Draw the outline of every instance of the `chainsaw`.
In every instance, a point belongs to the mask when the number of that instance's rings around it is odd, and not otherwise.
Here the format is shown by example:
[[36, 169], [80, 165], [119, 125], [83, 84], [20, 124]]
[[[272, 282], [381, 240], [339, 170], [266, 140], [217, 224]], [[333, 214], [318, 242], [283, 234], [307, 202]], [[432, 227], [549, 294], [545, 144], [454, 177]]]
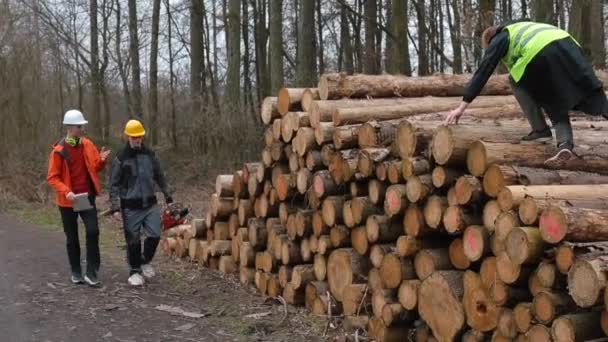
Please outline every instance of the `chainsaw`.
[[175, 203], [168, 204], [161, 214], [162, 229], [165, 231], [173, 227], [183, 224], [187, 223], [187, 217], [190, 211], [190, 209], [177, 202], [173, 202]]
[[[173, 227], [183, 224], [187, 223], [187, 217], [190, 211], [190, 209], [177, 202], [174, 202], [166, 206], [161, 215], [162, 230], [165, 231]], [[108, 209], [100, 213], [101, 216], [110, 216], [112, 210]]]

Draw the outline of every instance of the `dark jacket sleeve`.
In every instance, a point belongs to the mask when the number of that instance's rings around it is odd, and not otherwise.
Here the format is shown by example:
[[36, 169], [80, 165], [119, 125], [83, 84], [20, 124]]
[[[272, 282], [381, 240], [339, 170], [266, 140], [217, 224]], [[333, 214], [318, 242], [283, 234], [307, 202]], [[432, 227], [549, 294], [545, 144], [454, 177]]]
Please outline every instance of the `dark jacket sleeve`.
[[119, 211], [121, 207], [120, 204], [120, 193], [121, 171], [121, 163], [118, 158], [114, 158], [114, 159], [111, 165], [110, 178], [110, 197], [111, 211], [114, 212]]
[[154, 171], [154, 179], [160, 188], [164, 195], [167, 202], [172, 202], [171, 192], [170, 191], [163, 172], [162, 171], [159, 160], [155, 153], [151, 155], [152, 159]]
[[494, 36], [485, 52], [482, 60], [478, 68], [475, 72], [466, 89], [463, 97], [463, 101], [469, 103], [473, 101], [480, 93], [500, 61], [507, 53], [509, 46], [509, 37], [508, 32], [505, 30], [498, 33]]

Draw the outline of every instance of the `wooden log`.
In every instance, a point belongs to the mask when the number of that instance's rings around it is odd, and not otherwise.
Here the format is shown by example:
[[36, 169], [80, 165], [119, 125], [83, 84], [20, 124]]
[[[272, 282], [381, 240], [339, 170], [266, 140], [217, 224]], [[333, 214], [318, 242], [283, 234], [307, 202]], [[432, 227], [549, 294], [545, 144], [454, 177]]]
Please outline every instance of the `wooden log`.
[[248, 236], [251, 247], [255, 250], [260, 250], [266, 247], [266, 245], [268, 238], [268, 232], [267, 228], [263, 219], [255, 218], [250, 218], [248, 221]]
[[466, 316], [467, 324], [476, 330], [483, 332], [487, 332], [496, 328], [498, 323], [499, 311], [496, 304], [489, 295], [487, 291], [484, 287], [480, 276], [474, 272], [469, 270], [464, 273], [463, 280], [464, 291], [463, 300], [463, 306]]
[[232, 256], [226, 255], [225, 256], [221, 256], [219, 260], [219, 271], [225, 274], [228, 274], [236, 272], [237, 268], [237, 266]]
[[371, 247], [369, 256], [372, 266], [376, 268], [380, 268], [383, 260], [384, 256], [389, 253], [396, 253], [396, 248], [394, 244], [377, 244], [372, 246]]
[[406, 194], [409, 201], [413, 203], [421, 202], [425, 200], [430, 194], [433, 189], [432, 181], [432, 177], [429, 173], [424, 175], [416, 176], [411, 176], [407, 178], [406, 190]]
[[482, 185], [479, 179], [475, 177], [469, 175], [466, 175], [459, 177], [454, 186], [456, 198], [458, 204], [463, 205], [471, 203], [476, 202], [480, 199], [483, 192]]
[[522, 285], [527, 283], [529, 276], [532, 272], [534, 268], [525, 267], [520, 264], [513, 262], [505, 251], [499, 253], [496, 260], [497, 264], [497, 274], [499, 279], [506, 284]]
[[529, 341], [548, 342], [552, 341], [551, 339], [550, 330], [545, 326], [541, 324], [534, 324], [526, 334], [526, 338], [527, 337]]
[[339, 189], [336, 183], [332, 177], [328, 170], [323, 170], [315, 173], [313, 177], [313, 183], [312, 190], [319, 198], [323, 198], [327, 196], [335, 195], [339, 195]]
[[323, 281], [326, 279], [327, 271], [327, 261], [325, 256], [321, 254], [315, 254], [314, 259], [314, 268], [315, 278], [319, 281]]
[[490, 232], [494, 232], [496, 219], [502, 212], [497, 200], [489, 200], [485, 205], [483, 211], [483, 226]]
[[395, 253], [388, 253], [383, 259], [380, 268], [379, 267], [380, 275], [383, 280], [384, 287], [388, 289], [397, 289], [403, 280], [415, 279], [416, 275], [411, 258], [404, 258], [400, 257]]
[[261, 109], [260, 114], [262, 121], [265, 125], [269, 125], [273, 120], [281, 117], [280, 113], [279, 113], [277, 105], [278, 99], [277, 97], [267, 97], [263, 100]]
[[280, 259], [283, 265], [296, 265], [302, 263], [302, 257], [300, 248], [300, 244], [293, 241], [288, 241], [281, 245], [281, 250]]
[[581, 307], [590, 307], [602, 301], [601, 295], [607, 283], [606, 266], [607, 257], [602, 255], [598, 256], [589, 255], [587, 256], [579, 256], [574, 263], [568, 273], [568, 287], [570, 295], [576, 304]]
[[[325, 235], [329, 234], [330, 230], [330, 226], [327, 225], [324, 220], [322, 212], [318, 210], [313, 213], [312, 219], [313, 235], [319, 237], [317, 236]], [[342, 213], [342, 210], [340, 210], [340, 213]]]
[[293, 284], [291, 283], [286, 283], [283, 287], [283, 297], [286, 303], [291, 305], [300, 306], [304, 305], [305, 301], [305, 289], [294, 289]]
[[417, 253], [422, 249], [423, 245], [422, 241], [414, 237], [408, 236], [400, 236], [397, 240], [396, 246], [396, 250], [398, 255], [404, 257], [409, 257], [413, 256]]
[[300, 288], [305, 288], [308, 283], [315, 280], [314, 267], [312, 264], [307, 264], [305, 265], [297, 265], [293, 267], [292, 272], [291, 279], [291, 283], [296, 290]]
[[305, 287], [305, 302], [307, 309], [311, 310], [313, 305], [315, 301], [318, 296], [325, 295], [329, 290], [329, 286], [327, 282], [321, 281], [314, 281], [308, 283]]
[[562, 342], [586, 341], [605, 336], [604, 335], [601, 326], [601, 313], [597, 312], [582, 312], [582, 313], [562, 315], [554, 320], [551, 326], [551, 336], [555, 342]]
[[373, 291], [372, 298], [372, 311], [374, 316], [377, 317], [382, 318], [382, 310], [386, 304], [394, 302], [396, 298], [396, 293], [394, 290], [386, 289], [378, 290]]
[[434, 249], [423, 249], [416, 254], [414, 261], [415, 271], [419, 279], [424, 280], [436, 271], [441, 270], [451, 270], [453, 267], [450, 261], [448, 248], [436, 248]]
[[484, 226], [473, 225], [466, 228], [462, 238], [463, 244], [463, 253], [471, 262], [475, 262], [479, 260], [484, 256], [488, 254], [491, 250], [490, 245], [490, 237], [488, 231]]
[[471, 329], [464, 333], [462, 338], [462, 342], [481, 342], [486, 341], [487, 337], [484, 333], [473, 329]]
[[328, 168], [336, 184], [342, 184], [351, 180], [357, 171], [358, 157], [361, 151], [357, 149], [350, 149], [348, 150], [342, 150], [334, 154], [331, 158], [330, 164]]
[[526, 333], [530, 328], [532, 324], [533, 319], [532, 308], [532, 303], [523, 302], [525, 303], [519, 303], [514, 307], [513, 311], [513, 315], [515, 327], [519, 333]]
[[464, 253], [463, 243], [463, 239], [457, 238], [450, 243], [449, 248], [449, 255], [450, 261], [453, 267], [459, 270], [465, 270], [469, 268], [471, 264], [471, 262]]
[[[321, 76], [318, 87], [319, 95], [322, 100], [346, 98], [371, 97], [376, 98], [397, 96], [402, 97], [441, 96], [462, 96], [466, 85], [470, 78], [466, 75], [440, 75], [412, 78], [405, 76], [379, 75], [375, 76], [365, 75], [326, 74]], [[488, 95], [492, 94], [501, 95], [511, 94], [506, 75], [492, 76], [481, 94]], [[436, 97], [430, 100], [437, 101]]]
[[402, 172], [402, 168], [401, 164], [398, 160], [394, 160], [396, 161], [389, 162], [383, 165], [387, 165], [387, 169], [386, 172], [388, 181], [392, 184], [405, 183], [406, 181]]
[[408, 204], [406, 189], [406, 185], [402, 184], [393, 184], [386, 189], [386, 199], [384, 202], [384, 209], [385, 213], [389, 216], [393, 216], [399, 213], [404, 211]]
[[[389, 149], [385, 148], [366, 148], [362, 149], [357, 162], [357, 170], [365, 177], [370, 177], [374, 175], [376, 165], [378, 164], [388, 157], [390, 153]], [[390, 181], [390, 175], [389, 178]]]
[[306, 88], [303, 92], [300, 100], [301, 106], [304, 111], [309, 112], [312, 104], [315, 101], [320, 100], [319, 95], [318, 88]]
[[440, 166], [436, 166], [432, 171], [431, 178], [432, 176], [432, 183], [435, 188], [445, 188], [453, 186], [459, 178], [463, 175], [461, 171], [455, 169], [447, 168]]
[[565, 293], [542, 291], [535, 295], [532, 305], [533, 314], [537, 321], [543, 324], [549, 324], [557, 317], [562, 314], [568, 312], [576, 306], [569, 295]]
[[[360, 124], [356, 124], [352, 125], [346, 125], [339, 127], [332, 125], [332, 136], [331, 140], [337, 150], [343, 150], [350, 149], [354, 148], [358, 146], [357, 141], [358, 137], [358, 133], [361, 126]], [[325, 127], [323, 124], [318, 127]]]
[[330, 232], [330, 240], [334, 248], [345, 247], [350, 246], [350, 233], [349, 229], [342, 225], [338, 225], [333, 227]]
[[565, 278], [559, 277], [557, 268], [555, 264], [552, 262], [546, 261], [541, 261], [536, 269], [536, 274], [539, 282], [542, 287], [550, 289], [554, 288], [558, 289], [562, 289], [566, 287], [566, 283]]
[[594, 241], [603, 241], [608, 240], [608, 229], [605, 228], [605, 223], [608, 219], [608, 209], [593, 209], [559, 206], [551, 206], [543, 211], [539, 220], [539, 227], [543, 240], [549, 243], [557, 243], [563, 240], [587, 242]]
[[505, 243], [509, 233], [516, 227], [520, 226], [520, 222], [516, 213], [511, 211], [501, 213], [496, 219], [495, 224], [494, 234], [492, 236], [492, 250], [495, 255], [497, 255], [505, 251], [506, 244]]
[[422, 282], [419, 289], [418, 298], [418, 310], [422, 319], [424, 319], [431, 329], [436, 337], [441, 341], [452, 341], [463, 328], [465, 323], [465, 315], [462, 303], [462, 298], [464, 293], [463, 284], [463, 272], [459, 271], [439, 271], [434, 273]]
[[206, 232], [208, 228], [207, 223], [204, 219], [193, 219], [191, 223], [191, 234], [193, 238], [199, 238], [197, 239], [203, 238], [206, 236]]
[[512, 165], [494, 164], [489, 166], [485, 173], [483, 182], [485, 193], [494, 198], [504, 186], [517, 185], [522, 185], [526, 186], [535, 185], [566, 185], [589, 184], [608, 184], [608, 176], [599, 174], [580, 171], [560, 170], [556, 170], [540, 168], [534, 168]]
[[230, 255], [231, 251], [231, 241], [229, 240], [213, 240], [211, 243], [209, 248], [210, 248], [209, 252], [211, 257], [217, 257], [225, 255]]
[[338, 301], [342, 301], [342, 296], [344, 287], [351, 284], [363, 282], [363, 278], [368, 272], [371, 266], [368, 258], [357, 254], [353, 249], [347, 248], [343, 248], [333, 251], [330, 255], [327, 265], [327, 278], [331, 292]]
[[447, 198], [439, 196], [434, 195], [429, 197], [425, 205], [424, 210], [424, 218], [427, 225], [432, 228], [437, 229], [440, 227], [444, 213], [448, 207]]
[[314, 172], [318, 171], [324, 167], [321, 157], [321, 152], [317, 150], [312, 150], [307, 153], [306, 158], [306, 167], [309, 171]]
[[343, 291], [343, 299], [342, 303], [343, 309], [344, 314], [348, 316], [357, 315], [370, 309], [371, 301], [371, 293], [368, 288], [366, 284], [352, 284], [345, 287]]
[[[510, 142], [491, 142], [475, 141], [470, 147], [467, 159], [468, 168], [470, 173], [476, 176], [481, 176], [486, 170], [488, 166], [495, 163], [504, 164], [511, 164], [523, 166], [542, 168], [547, 157], [555, 152], [555, 147], [542, 144], [522, 144]], [[560, 165], [561, 169], [577, 171], [594, 172], [605, 174], [608, 166], [608, 162], [606, 158], [607, 151], [602, 149], [598, 146], [590, 147], [597, 143], [586, 139], [588, 132], [584, 132], [587, 134], [582, 134], [576, 137], [580, 143], [577, 148], [576, 152], [578, 157]]]
[[295, 215], [295, 221], [296, 233], [299, 238], [306, 238], [312, 234], [312, 218], [313, 210], [306, 209], [308, 210], [298, 210]]
[[188, 252], [188, 256], [190, 261], [193, 262], [197, 262], [198, 260], [196, 256], [197, 250], [199, 244], [197, 239], [192, 239], [189, 241]]
[[234, 175], [218, 175], [216, 178], [215, 188], [216, 190], [216, 194], [221, 197], [232, 197], [234, 196], [234, 192], [232, 188], [233, 176]]
[[302, 109], [301, 105], [301, 101], [304, 93], [307, 88], [281, 88], [278, 93], [277, 108], [279, 112], [283, 117], [291, 110]]
[[229, 237], [232, 238], [236, 235], [236, 231], [238, 230], [240, 226], [239, 222], [238, 213], [234, 213], [230, 215], [230, 216], [227, 223], [228, 227]]
[[350, 191], [351, 197], [355, 197], [366, 196], [368, 195], [368, 182], [366, 181], [360, 181], [354, 180], [356, 181], [351, 181], [349, 185], [350, 187]]
[[358, 134], [358, 145], [363, 148], [368, 147], [384, 147], [389, 146], [394, 143], [397, 129], [400, 120], [392, 120], [388, 121], [369, 121], [362, 124]]
[[543, 291], [549, 291], [550, 289], [543, 287], [539, 280], [538, 276], [535, 271], [529, 276], [528, 283], [528, 288], [531, 294], [534, 296]]
[[384, 202], [384, 198], [386, 193], [387, 185], [379, 180], [373, 179], [369, 181], [368, 186], [368, 196], [372, 202], [372, 203], [377, 204], [381, 204]]
[[427, 236], [436, 232], [435, 229], [428, 227], [425, 221], [424, 216], [422, 209], [415, 204], [411, 204], [406, 210], [403, 220], [403, 229], [407, 235], [420, 238]]
[[517, 264], [537, 264], [543, 256], [545, 247], [546, 245], [542, 239], [538, 228], [528, 227], [516, 227], [511, 230], [506, 240], [506, 252], [510, 259], [512, 261]]
[[211, 210], [214, 216], [219, 219], [225, 219], [229, 217], [233, 210], [233, 202], [232, 198], [228, 198], [220, 197], [216, 194], [213, 194], [211, 198]]
[[300, 157], [304, 157], [308, 151], [319, 147], [316, 141], [315, 136], [315, 132], [313, 128], [307, 127], [302, 127], [298, 129], [295, 137], [292, 141], [292, 145], [294, 150]]
[[397, 218], [392, 218], [382, 215], [372, 215], [367, 218], [365, 227], [367, 239], [370, 243], [383, 243], [394, 242], [403, 232], [402, 226]]
[[253, 267], [255, 263], [255, 251], [250, 242], [244, 242], [240, 245], [239, 252], [240, 252], [239, 259], [240, 267], [242, 268]]
[[407, 310], [414, 310], [417, 308], [418, 292], [421, 282], [420, 280], [416, 279], [412, 279], [410, 280], [404, 280], [401, 284], [398, 291], [398, 295], [399, 303]]
[[231, 237], [229, 227], [227, 222], [216, 222], [214, 228], [214, 239], [217, 240], [229, 240]]
[[474, 214], [468, 207], [456, 206], [449, 206], [445, 211], [443, 215], [443, 225], [448, 233], [453, 234], [458, 234], [463, 232], [468, 226], [473, 225], [477, 225], [481, 224], [481, 220], [479, 216]]
[[354, 223], [357, 224], [363, 223], [372, 215], [379, 214], [380, 210], [371, 201], [367, 196], [363, 196], [361, 197], [356, 197], [351, 200], [351, 209], [353, 216]]
[[351, 244], [354, 250], [361, 255], [366, 255], [368, 251], [369, 247], [369, 242], [367, 236], [366, 230], [364, 226], [359, 226], [351, 229]]
[[323, 200], [322, 209], [322, 215], [323, 223], [327, 226], [331, 227], [337, 224], [343, 223], [343, 208], [345, 200], [345, 196], [330, 196]]

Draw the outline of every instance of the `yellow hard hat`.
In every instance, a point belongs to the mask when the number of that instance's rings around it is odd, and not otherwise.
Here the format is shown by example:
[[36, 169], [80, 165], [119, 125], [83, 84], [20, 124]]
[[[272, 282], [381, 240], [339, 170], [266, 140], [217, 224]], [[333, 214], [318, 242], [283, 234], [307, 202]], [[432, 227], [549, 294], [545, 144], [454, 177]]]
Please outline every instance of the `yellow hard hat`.
[[129, 120], [126, 125], [125, 128], [124, 132], [127, 136], [132, 137], [141, 137], [145, 135], [145, 130], [143, 125], [140, 121], [136, 120]]

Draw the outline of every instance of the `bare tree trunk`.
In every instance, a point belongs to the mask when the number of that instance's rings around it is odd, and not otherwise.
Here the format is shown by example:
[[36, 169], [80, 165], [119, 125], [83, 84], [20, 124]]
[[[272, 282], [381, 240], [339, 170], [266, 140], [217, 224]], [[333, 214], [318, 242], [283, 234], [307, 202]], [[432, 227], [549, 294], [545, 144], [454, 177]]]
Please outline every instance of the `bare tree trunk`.
[[[110, 101], [105, 76], [107, 68], [109, 64], [109, 46], [110, 42], [109, 33], [110, 28], [109, 25], [109, 20], [112, 14], [113, 7], [114, 3], [113, 0], [102, 0], [102, 20], [103, 18], [102, 37], [103, 41], [102, 58], [99, 75], [100, 83], [100, 90], [102, 95], [104, 111], [103, 116], [103, 123], [101, 132], [103, 141], [105, 142], [109, 141], [111, 116], [110, 113]], [[107, 2], [110, 1], [110, 7], [108, 10]]]
[[301, 87], [312, 87], [316, 83], [316, 79], [315, 75], [316, 71], [315, 65], [314, 46], [315, 34], [313, 29], [315, 22], [315, 1], [302, 1], [300, 5], [301, 9], [299, 17], [298, 38], [298, 47], [296, 73], [296, 86]]
[[115, 36], [116, 34], [115, 45], [116, 61], [123, 88], [123, 94], [125, 102], [125, 113], [128, 113], [128, 117], [133, 117], [133, 110], [131, 102], [131, 98], [128, 81], [128, 78], [122, 58], [121, 41], [122, 43], [121, 34], [122, 29], [121, 24], [121, 7], [120, 0], [115, 0], [116, 8], [116, 29]]
[[264, 98], [270, 95], [270, 78], [268, 72], [267, 50], [266, 46], [268, 41], [268, 32], [266, 24], [267, 0], [258, 0], [253, 3], [255, 26], [255, 38], [256, 60], [256, 70], [258, 89], [258, 94], [257, 103], [261, 103]]
[[[453, 54], [453, 72], [456, 74], [460, 74], [463, 72], [462, 65], [462, 53], [461, 46], [462, 42], [461, 27], [460, 15], [459, 2], [458, 0], [446, 0], [446, 11], [449, 29], [451, 38]], [[453, 21], [452, 23], [451, 13], [453, 11]], [[451, 6], [451, 11], [450, 10], [450, 4]]]
[[391, 21], [391, 32], [394, 37], [393, 50], [393, 56], [391, 60], [392, 64], [389, 69], [389, 73], [398, 74], [411, 75], [411, 69], [409, 51], [407, 32], [408, 16], [408, 4], [407, 0], [392, 0], [392, 8], [391, 12], [392, 16]]
[[597, 1], [591, 1], [591, 7], [589, 20], [591, 40], [591, 56], [594, 67], [601, 69], [606, 68], [606, 55], [604, 19], [603, 2]]
[[526, 18], [528, 15], [528, 11], [527, 0], [521, 0], [521, 6], [522, 14], [522, 18]]
[[270, 6], [270, 63], [271, 85], [270, 90], [271, 94], [277, 94], [279, 90], [283, 85], [284, 80], [283, 61], [283, 15], [282, 7], [283, 5], [283, 0], [270, 0]]
[[250, 63], [249, 18], [249, 9], [247, 1], [242, 1], [242, 31], [244, 47], [243, 63], [244, 87], [243, 92], [244, 108], [247, 114], [251, 116], [254, 122], [256, 121], [253, 106], [252, 85], [250, 71], [251, 63]]
[[167, 15], [167, 28], [168, 34], [167, 39], [168, 43], [169, 63], [170, 96], [170, 100], [171, 124], [170, 123], [171, 131], [171, 137], [174, 149], [178, 149], [177, 122], [176, 114], [175, 93], [175, 87], [174, 82], [175, 78], [174, 71], [174, 60], [172, 42], [172, 15], [169, 0], [165, 0], [165, 4]]
[[[534, 20], [538, 22], [549, 23], [547, 24], [557, 25], [557, 20], [555, 11], [554, 0], [532, 0], [531, 6], [531, 15]], [[573, 1], [573, 8], [575, 3], [581, 3], [581, 1]]]
[[[392, 61], [394, 57], [395, 42], [394, 37], [390, 36], [394, 35], [393, 26], [392, 0], [386, 0], [385, 5], [386, 9], [386, 13], [385, 26], [390, 30], [391, 35], [389, 35], [387, 35], [385, 43], [384, 60], [384, 70], [389, 73], [392, 73], [389, 71], [394, 63]], [[379, 70], [383, 70], [381, 66]], [[381, 46], [382, 41], [380, 41]], [[382, 11], [380, 8], [380, 12]]]
[[323, 74], [325, 70], [324, 54], [323, 31], [323, 27], [324, 23], [322, 19], [322, 6], [323, 0], [317, 0], [316, 8], [317, 14], [317, 18], [318, 40], [318, 45], [317, 50], [318, 56], [319, 74]]
[[227, 38], [228, 50], [227, 89], [227, 97], [231, 112], [232, 115], [236, 115], [238, 110], [241, 108], [240, 103], [240, 64], [241, 60], [240, 49], [241, 38], [240, 33], [240, 0], [228, 0], [228, 12], [226, 17], [228, 40]]
[[201, 96], [200, 98], [202, 84], [203, 48], [202, 44], [203, 40], [202, 33], [203, 24], [202, 19], [202, 0], [192, 0], [190, 8], [190, 90], [191, 114], [194, 118], [200, 116], [201, 106]]
[[[217, 53], [212, 54], [211, 50], [212, 43], [210, 38], [211, 32], [207, 16], [208, 12], [203, 5], [203, 18], [204, 24], [203, 35], [205, 43], [204, 45], [205, 57], [207, 64], [205, 75], [209, 74], [210, 85], [207, 89], [205, 82], [206, 82], [206, 77], [203, 78], [204, 91], [206, 91], [207, 103], [209, 103], [209, 98], [211, 98], [211, 102], [213, 106], [214, 113], [220, 113], [220, 108], [218, 96], [217, 81], [217, 71], [216, 67], [217, 57]], [[215, 50], [216, 46], [215, 29], [214, 30], [214, 40], [213, 42]], [[215, 22], [215, 9], [211, 13]], [[213, 54], [214, 61], [210, 59]]]
[[365, 21], [365, 58], [363, 68], [364, 73], [369, 74], [379, 74], [377, 59], [380, 57], [377, 54], [376, 46], [377, 24], [378, 20], [377, 15], [377, 0], [366, 0], [364, 9]]
[[344, 5], [340, 5], [340, 56], [342, 56], [342, 63], [340, 63], [339, 70], [343, 70], [350, 74], [354, 73], [353, 53], [353, 49], [351, 40], [350, 27], [346, 6]]
[[129, 14], [130, 50], [133, 92], [134, 99], [133, 108], [135, 112], [134, 115], [137, 117], [143, 118], [142, 94], [140, 76], [139, 44], [138, 36], [137, 13], [137, 7], [136, 0], [128, 0]]
[[480, 61], [482, 56], [481, 43], [481, 36], [484, 30], [488, 27], [494, 24], [494, 14], [496, 6], [495, 0], [480, 0], [480, 8], [479, 15], [480, 15], [477, 27], [476, 26], [474, 41], [475, 50], [474, 51], [475, 61]]
[[157, 61], [158, 57], [158, 41], [159, 31], [160, 9], [160, 0], [153, 0], [152, 27], [151, 34], [150, 63], [150, 67], [149, 71], [150, 75], [150, 97], [149, 101], [151, 137], [152, 143], [154, 145], [158, 144], [159, 131], [158, 118], [158, 65]]
[[427, 44], [427, 37], [428, 33], [426, 27], [426, 10], [424, 5], [424, 1], [420, 0], [415, 1], [415, 5], [417, 13], [418, 29], [418, 75], [422, 76], [429, 74], [429, 60]]
[[602, 5], [596, 1], [574, 1], [571, 8], [569, 26], [568, 30], [572, 35], [581, 45], [586, 54], [591, 60], [596, 68], [605, 65], [605, 53], [604, 34], [602, 14]]
[[100, 134], [102, 125], [100, 111], [101, 99], [99, 68], [99, 45], [98, 38], [99, 34], [98, 25], [98, 7], [97, 0], [90, 0], [89, 4], [90, 26], [91, 61], [90, 66], [90, 71], [92, 90], [92, 124], [90, 130], [94, 137], [100, 137]]

